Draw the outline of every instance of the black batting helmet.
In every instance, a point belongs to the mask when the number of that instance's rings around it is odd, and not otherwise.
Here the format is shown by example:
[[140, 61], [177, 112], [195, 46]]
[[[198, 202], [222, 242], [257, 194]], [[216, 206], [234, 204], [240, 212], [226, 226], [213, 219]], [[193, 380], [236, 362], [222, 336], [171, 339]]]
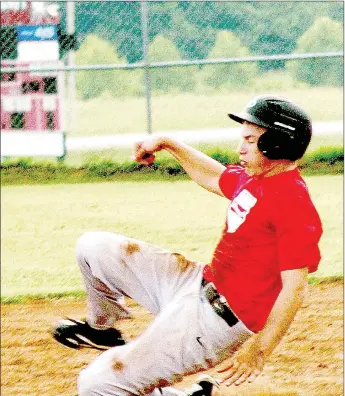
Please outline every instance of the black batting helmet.
[[286, 98], [274, 95], [263, 95], [255, 98], [247, 104], [243, 112], [236, 114], [229, 114], [229, 117], [237, 122], [242, 123], [246, 121], [268, 129], [262, 134], [258, 140], [258, 149], [269, 159], [275, 160], [282, 159], [294, 161], [303, 156], [310, 142], [312, 134], [312, 125], [309, 117], [304, 110]]

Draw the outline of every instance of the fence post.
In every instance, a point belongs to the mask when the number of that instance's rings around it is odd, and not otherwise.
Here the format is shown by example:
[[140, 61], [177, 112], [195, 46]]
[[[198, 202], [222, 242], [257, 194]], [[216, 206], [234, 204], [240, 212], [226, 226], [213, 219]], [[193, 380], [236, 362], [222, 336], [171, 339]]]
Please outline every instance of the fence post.
[[[68, 129], [73, 131], [76, 124], [76, 99], [75, 74], [74, 70], [68, 72], [67, 80], [68, 116], [68, 121], [69, 125]], [[67, 34], [71, 35], [75, 33], [75, 1], [68, 1], [66, 5], [67, 9]], [[67, 54], [67, 64], [69, 67], [73, 67], [75, 62], [75, 57], [74, 50], [69, 50]]]
[[147, 128], [148, 134], [152, 134], [152, 124], [151, 101], [151, 90], [150, 71], [148, 66], [149, 62], [148, 49], [149, 45], [148, 28], [148, 18], [147, 1], [141, 0], [141, 18], [142, 26], [143, 48], [143, 59], [145, 67], [144, 71], [145, 73], [145, 84], [146, 100], [147, 122]]

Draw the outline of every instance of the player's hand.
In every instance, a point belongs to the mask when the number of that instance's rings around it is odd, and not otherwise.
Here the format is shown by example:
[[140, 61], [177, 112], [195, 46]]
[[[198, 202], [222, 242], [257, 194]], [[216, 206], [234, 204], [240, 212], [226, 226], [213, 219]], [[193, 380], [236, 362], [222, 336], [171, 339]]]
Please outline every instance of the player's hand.
[[217, 370], [220, 373], [225, 373], [221, 379], [221, 383], [227, 386], [234, 384], [237, 386], [247, 381], [250, 383], [254, 381], [261, 373], [263, 369], [264, 363], [264, 357], [262, 353], [255, 342], [251, 342], [248, 344], [244, 344], [234, 356], [228, 361], [226, 363], [224, 367]]
[[162, 139], [159, 137], [155, 137], [153, 138], [149, 138], [145, 140], [135, 143], [133, 147], [132, 154], [131, 158], [139, 163], [143, 165], [149, 165], [153, 163], [155, 159], [154, 153], [159, 151], [163, 149]]

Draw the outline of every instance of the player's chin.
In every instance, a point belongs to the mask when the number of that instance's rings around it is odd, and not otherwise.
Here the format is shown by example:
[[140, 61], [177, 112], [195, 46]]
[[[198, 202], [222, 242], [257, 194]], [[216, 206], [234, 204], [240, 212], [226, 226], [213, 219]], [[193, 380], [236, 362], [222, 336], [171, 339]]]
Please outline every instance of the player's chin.
[[249, 165], [248, 163], [244, 161], [240, 161], [240, 164], [244, 169], [247, 175], [251, 176], [253, 172], [253, 170]]
[[245, 169], [246, 173], [251, 172], [251, 168], [249, 163], [247, 161], [241, 160], [240, 159], [239, 164]]

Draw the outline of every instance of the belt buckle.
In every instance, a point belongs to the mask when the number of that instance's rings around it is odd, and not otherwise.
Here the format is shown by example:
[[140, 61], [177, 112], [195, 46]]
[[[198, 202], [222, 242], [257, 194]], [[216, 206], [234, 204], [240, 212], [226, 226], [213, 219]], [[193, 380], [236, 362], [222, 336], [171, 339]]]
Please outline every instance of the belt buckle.
[[209, 302], [216, 314], [223, 318], [227, 323], [231, 327], [235, 325], [238, 321], [238, 319], [233, 313], [225, 297], [218, 292], [213, 282], [206, 282], [203, 286], [205, 296]]
[[214, 284], [215, 283], [209, 282], [205, 284], [203, 288], [205, 295], [208, 301], [211, 303], [218, 298], [219, 298], [219, 295]]

